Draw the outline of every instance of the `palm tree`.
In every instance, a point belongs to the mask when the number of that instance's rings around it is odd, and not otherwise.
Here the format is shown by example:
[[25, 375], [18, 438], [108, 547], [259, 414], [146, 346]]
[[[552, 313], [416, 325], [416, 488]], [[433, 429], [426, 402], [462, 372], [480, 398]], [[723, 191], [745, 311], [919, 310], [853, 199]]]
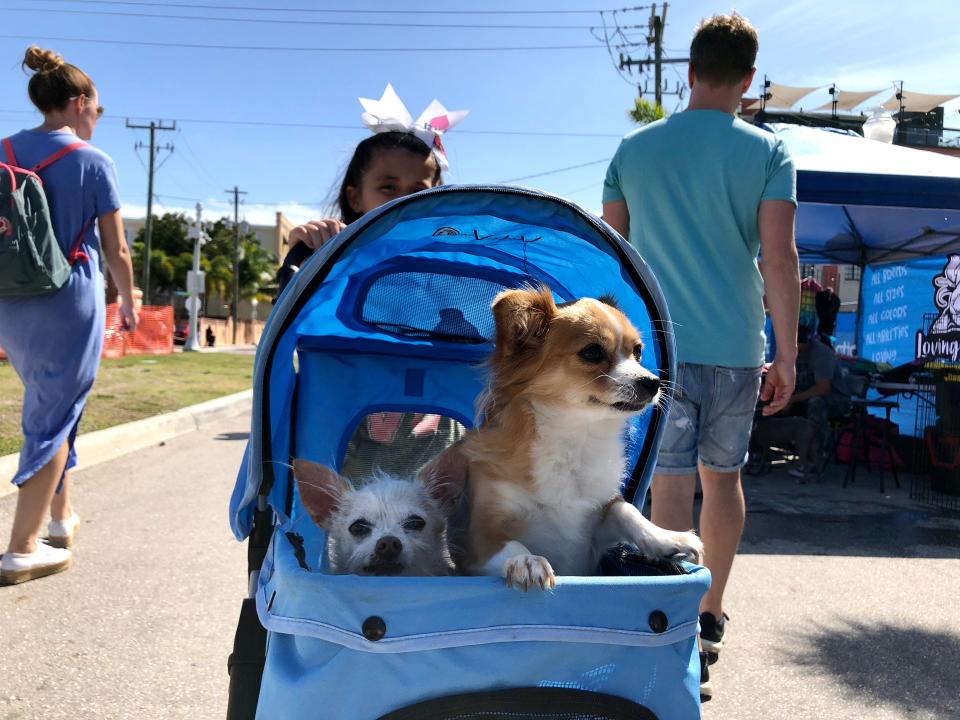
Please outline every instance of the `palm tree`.
[[641, 126], [655, 121], [665, 117], [665, 112], [661, 105], [650, 102], [643, 98], [636, 98], [634, 107], [628, 110], [628, 114], [633, 121]]

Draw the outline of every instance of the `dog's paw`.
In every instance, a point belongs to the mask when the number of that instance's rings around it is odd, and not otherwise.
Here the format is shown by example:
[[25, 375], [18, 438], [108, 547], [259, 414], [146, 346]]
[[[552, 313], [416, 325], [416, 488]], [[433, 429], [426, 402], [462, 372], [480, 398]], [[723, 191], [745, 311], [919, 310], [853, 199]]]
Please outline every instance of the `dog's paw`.
[[516, 587], [525, 592], [530, 588], [551, 589], [555, 588], [555, 574], [550, 564], [546, 558], [528, 554], [515, 556], [506, 561], [504, 565], [504, 575], [508, 587]]
[[672, 541], [668, 546], [665, 556], [676, 560], [687, 560], [695, 564], [702, 564], [704, 553], [702, 540], [692, 531], [686, 532], [677, 532], [673, 533]]

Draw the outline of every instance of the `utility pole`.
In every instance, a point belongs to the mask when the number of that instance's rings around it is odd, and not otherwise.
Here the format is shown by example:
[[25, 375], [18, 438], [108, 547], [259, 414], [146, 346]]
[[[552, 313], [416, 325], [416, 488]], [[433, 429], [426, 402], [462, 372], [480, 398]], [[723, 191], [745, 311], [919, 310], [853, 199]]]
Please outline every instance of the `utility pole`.
[[234, 196], [234, 232], [233, 265], [233, 292], [231, 313], [232, 317], [232, 344], [236, 345], [237, 339], [238, 312], [239, 296], [239, 261], [240, 239], [239, 208], [239, 196], [247, 194], [245, 191], [240, 191], [236, 185], [232, 190], [223, 191]]
[[664, 3], [662, 16], [656, 16], [656, 7], [654, 4], [651, 9], [651, 29], [653, 33], [655, 58], [655, 101], [657, 105], [662, 107], [662, 74], [663, 54], [662, 47], [663, 29], [665, 22], [667, 10], [667, 3]]
[[200, 296], [204, 291], [205, 285], [205, 275], [200, 269], [200, 248], [207, 238], [202, 228], [202, 204], [198, 202], [196, 206], [196, 220], [189, 228], [188, 237], [194, 240], [193, 263], [193, 269], [188, 273], [187, 284], [189, 295], [187, 302], [189, 315], [189, 328], [187, 337], [184, 347], [184, 351], [196, 351], [200, 349], [198, 321], [201, 303]]
[[[684, 91], [679, 82], [675, 91], [665, 90], [663, 86], [662, 69], [664, 64], [689, 63], [689, 58], [664, 58], [663, 53], [663, 34], [666, 23], [668, 4], [664, 2], [661, 15], [657, 15], [657, 4], [652, 4], [651, 9], [651, 15], [648, 26], [650, 33], [647, 38], [648, 54], [645, 59], [634, 59], [621, 53], [619, 66], [621, 70], [629, 69], [636, 66], [642, 73], [646, 67], [653, 66], [655, 78], [655, 87], [654, 92], [656, 104], [662, 107], [662, 98], [664, 94], [683, 96]], [[653, 57], [650, 56], [649, 49], [652, 45]]]
[[[172, 121], [168, 126], [163, 120], [157, 121], [151, 121], [149, 125], [142, 125], [132, 124], [128, 118], [125, 126], [132, 129], [150, 129], [149, 149], [148, 182], [148, 191], [144, 238], [142, 278], [143, 305], [149, 305], [150, 289], [150, 262], [152, 231], [152, 215], [153, 183], [155, 168], [155, 157], [157, 149], [161, 149], [173, 152], [173, 146], [168, 144], [162, 148], [157, 148], [155, 140], [156, 130], [167, 131], [176, 130], [176, 122]], [[135, 146], [135, 150], [144, 147], [142, 142], [138, 142]]]

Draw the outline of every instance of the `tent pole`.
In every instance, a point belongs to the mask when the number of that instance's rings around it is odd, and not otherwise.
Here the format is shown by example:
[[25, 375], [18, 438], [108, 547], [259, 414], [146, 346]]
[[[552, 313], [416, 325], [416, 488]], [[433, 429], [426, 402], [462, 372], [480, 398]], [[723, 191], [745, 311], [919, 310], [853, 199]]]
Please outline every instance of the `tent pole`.
[[855, 337], [856, 349], [855, 356], [859, 359], [864, 359], [862, 338], [863, 330], [862, 326], [863, 320], [864, 284], [864, 275], [867, 264], [866, 259], [866, 254], [862, 245], [860, 251], [860, 260], [858, 264], [860, 268], [858, 291], [858, 299], [855, 317]]

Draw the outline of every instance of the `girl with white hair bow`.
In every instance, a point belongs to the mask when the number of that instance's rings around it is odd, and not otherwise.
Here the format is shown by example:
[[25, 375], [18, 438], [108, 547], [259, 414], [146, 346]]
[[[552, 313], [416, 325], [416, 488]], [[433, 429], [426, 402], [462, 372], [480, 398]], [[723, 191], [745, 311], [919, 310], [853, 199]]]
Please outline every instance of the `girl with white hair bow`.
[[347, 167], [337, 198], [340, 216], [313, 220], [294, 228], [289, 235], [290, 249], [279, 277], [281, 290], [300, 264], [316, 249], [364, 214], [391, 200], [442, 184], [442, 172], [449, 168], [441, 139], [442, 135], [465, 118], [469, 111], [447, 111], [444, 106], [434, 99], [415, 121], [389, 83], [379, 100], [359, 98], [364, 111], [361, 116], [362, 121], [374, 134], [358, 144]]

